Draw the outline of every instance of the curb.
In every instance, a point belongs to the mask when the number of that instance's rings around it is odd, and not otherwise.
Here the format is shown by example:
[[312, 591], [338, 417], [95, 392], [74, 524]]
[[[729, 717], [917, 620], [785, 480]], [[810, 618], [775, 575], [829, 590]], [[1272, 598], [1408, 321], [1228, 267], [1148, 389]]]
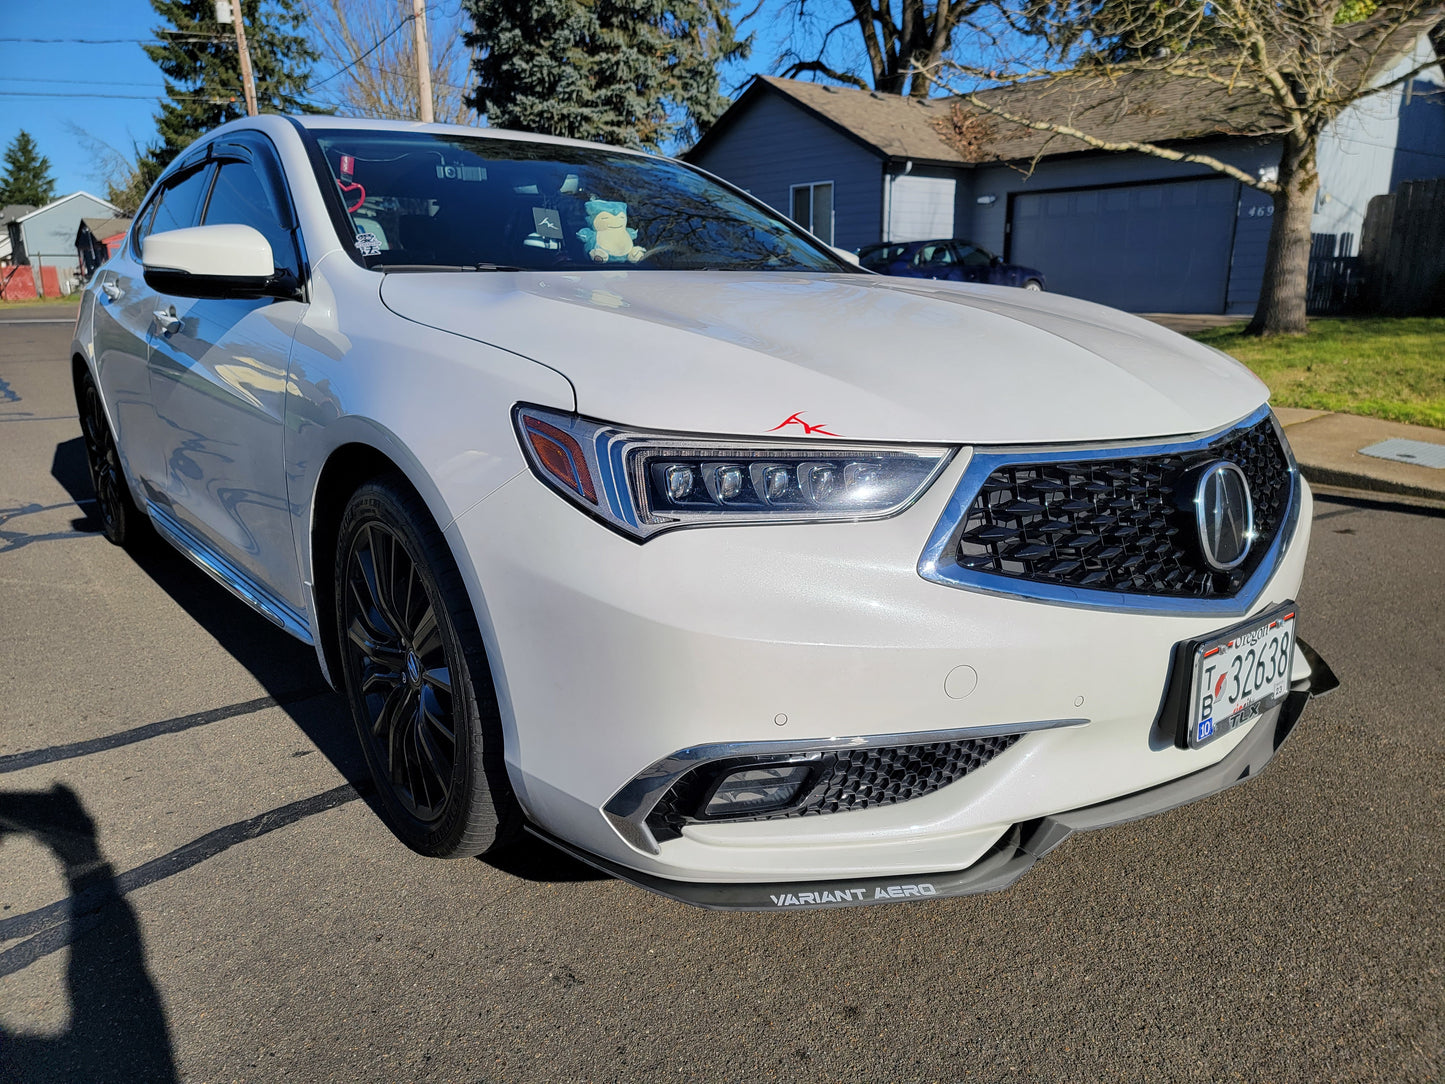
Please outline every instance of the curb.
[[1440, 490], [1377, 477], [1361, 472], [1300, 462], [1299, 466], [1312, 486], [1317, 485], [1403, 496], [1444, 504]]
[[1338, 497], [1381, 504], [1393, 504], [1417, 509], [1445, 512], [1445, 501], [1434, 491], [1388, 482], [1365, 475], [1326, 468], [1317, 468], [1301, 463], [1300, 468], [1316, 497]]
[[1437, 430], [1343, 413], [1280, 407], [1277, 412], [1302, 474], [1318, 491], [1336, 490], [1357, 499], [1374, 499], [1436, 509], [1445, 508], [1445, 471], [1366, 456], [1359, 450], [1391, 437], [1440, 445], [1442, 433]]

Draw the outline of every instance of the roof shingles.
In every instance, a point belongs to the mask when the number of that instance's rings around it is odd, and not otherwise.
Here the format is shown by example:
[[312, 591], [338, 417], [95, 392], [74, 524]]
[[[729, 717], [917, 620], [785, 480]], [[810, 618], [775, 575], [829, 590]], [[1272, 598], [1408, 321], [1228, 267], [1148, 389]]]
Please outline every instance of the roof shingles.
[[[1257, 94], [1189, 80], [1159, 80], [1136, 74], [1120, 78], [1077, 78], [1047, 85], [1024, 84], [982, 92], [981, 99], [1015, 115], [1074, 126], [1109, 141], [1171, 142], [1225, 135], [1263, 136], [1276, 127], [1267, 102]], [[918, 101], [903, 97], [760, 75], [758, 81], [846, 131], [885, 157], [952, 164], [1009, 161], [1088, 150], [1087, 144], [1069, 136], [1035, 131], [975, 109], [959, 97]]]

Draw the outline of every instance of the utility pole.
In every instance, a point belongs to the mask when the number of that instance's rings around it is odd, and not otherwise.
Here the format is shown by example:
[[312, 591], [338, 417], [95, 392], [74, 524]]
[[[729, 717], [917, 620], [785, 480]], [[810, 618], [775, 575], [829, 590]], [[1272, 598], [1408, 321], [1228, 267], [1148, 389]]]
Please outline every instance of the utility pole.
[[434, 111], [430, 68], [429, 49], [425, 0], [413, 0], [413, 16], [415, 35], [415, 48], [417, 63], [418, 94], [421, 120], [429, 123], [434, 121]]
[[[247, 115], [256, 116], [258, 112], [254, 79], [243, 23], [241, 0], [230, 0], [231, 12], [239, 55]], [[217, 7], [219, 13], [223, 0], [219, 0]]]

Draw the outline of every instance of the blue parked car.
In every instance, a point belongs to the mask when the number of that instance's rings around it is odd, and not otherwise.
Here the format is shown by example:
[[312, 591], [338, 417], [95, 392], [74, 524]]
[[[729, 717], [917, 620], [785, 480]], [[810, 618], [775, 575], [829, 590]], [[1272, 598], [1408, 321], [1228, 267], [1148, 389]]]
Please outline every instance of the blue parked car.
[[864, 268], [888, 275], [986, 283], [1040, 291], [1045, 290], [1045, 278], [1039, 270], [1008, 263], [972, 242], [961, 239], [936, 239], [921, 241], [883, 243], [864, 246], [859, 251], [859, 262]]

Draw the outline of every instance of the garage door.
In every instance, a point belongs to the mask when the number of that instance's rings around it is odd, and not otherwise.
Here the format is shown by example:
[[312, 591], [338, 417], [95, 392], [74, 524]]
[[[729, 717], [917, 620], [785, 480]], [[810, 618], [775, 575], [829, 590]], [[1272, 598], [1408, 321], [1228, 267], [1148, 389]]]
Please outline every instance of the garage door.
[[1011, 210], [1010, 261], [1043, 271], [1050, 290], [1136, 312], [1182, 312], [1215, 313], [1224, 312], [1238, 185], [1225, 177], [1194, 181], [1016, 195]]

